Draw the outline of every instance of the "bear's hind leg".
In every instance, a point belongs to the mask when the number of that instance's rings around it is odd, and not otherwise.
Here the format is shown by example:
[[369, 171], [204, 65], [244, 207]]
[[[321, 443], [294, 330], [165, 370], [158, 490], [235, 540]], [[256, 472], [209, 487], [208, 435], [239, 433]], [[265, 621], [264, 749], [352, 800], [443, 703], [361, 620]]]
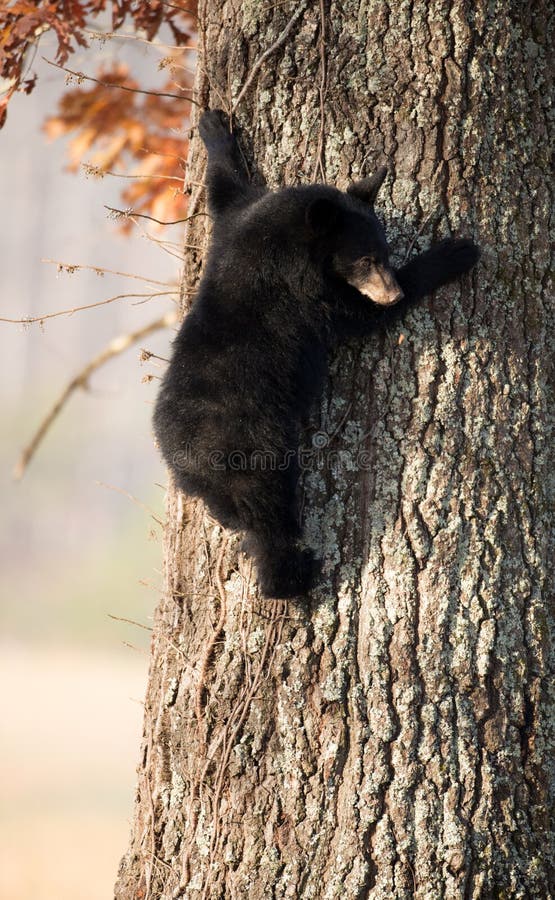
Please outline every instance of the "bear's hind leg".
[[254, 559], [262, 595], [267, 598], [282, 599], [306, 595], [313, 583], [316, 573], [316, 564], [311, 551], [299, 549], [298, 542], [301, 531], [298, 519], [296, 500], [296, 473], [283, 473], [282, 479], [276, 471], [266, 473], [264, 477], [252, 478], [248, 488], [237, 501], [238, 510], [247, 534], [242, 548]]
[[317, 573], [317, 565], [311, 550], [307, 549], [302, 550], [294, 544], [280, 546], [275, 542], [262, 541], [259, 536], [249, 532], [244, 543], [244, 550], [254, 558], [261, 592], [266, 599], [285, 599], [306, 596], [312, 587]]
[[203, 498], [206, 506], [209, 512], [223, 527], [233, 531], [241, 530], [243, 526], [235, 504], [232, 499], [223, 495], [219, 495], [208, 493]]
[[223, 486], [216, 484], [202, 477], [180, 473], [176, 480], [181, 491], [192, 497], [201, 497], [210, 515], [224, 527], [231, 530], [242, 530], [244, 526], [238, 512], [235, 502]]

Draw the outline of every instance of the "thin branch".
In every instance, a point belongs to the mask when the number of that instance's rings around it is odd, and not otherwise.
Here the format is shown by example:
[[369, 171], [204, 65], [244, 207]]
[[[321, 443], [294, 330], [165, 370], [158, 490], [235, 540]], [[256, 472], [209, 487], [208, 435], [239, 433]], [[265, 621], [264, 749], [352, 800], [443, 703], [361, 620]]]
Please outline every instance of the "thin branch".
[[403, 264], [407, 263], [416, 242], [421, 236], [431, 221], [435, 217], [439, 220], [442, 213], [441, 209], [435, 209], [425, 218], [418, 230], [414, 235], [411, 240], [403, 260]]
[[145, 229], [141, 228], [140, 223], [132, 219], [134, 225], [140, 230], [142, 237], [159, 245], [162, 251], [183, 263], [184, 259], [183, 254], [170, 249], [174, 242], [167, 242], [156, 238], [148, 233]]
[[107, 268], [82, 264], [68, 264], [48, 258], [42, 258], [41, 262], [49, 264], [53, 264], [57, 266], [59, 272], [66, 271], [69, 275], [80, 270], [90, 270], [100, 275], [109, 274], [142, 281], [147, 283], [165, 287], [170, 287], [171, 283], [167, 282], [163, 282], [135, 274], [113, 270]]
[[286, 26], [272, 45], [264, 51], [254, 64], [247, 78], [233, 104], [232, 111], [236, 111], [235, 110], [249, 88], [259, 70], [268, 57], [280, 47], [286, 40], [297, 21], [302, 16], [306, 9], [304, 4], [298, 7]]
[[173, 154], [157, 152], [158, 151], [151, 150], [146, 147], [139, 147], [139, 151], [151, 156], [155, 156], [177, 160], [185, 167], [186, 161], [184, 157]]
[[128, 641], [122, 641], [122, 645], [127, 647], [132, 650], [141, 654], [146, 655], [146, 651], [142, 648], [139, 647]]
[[172, 59], [170, 64], [169, 62], [167, 66], [166, 65], [162, 66], [163, 60], [160, 61], [160, 65], [164, 68], [170, 68], [173, 74], [173, 70], [180, 70], [185, 72], [193, 76], [197, 74], [195, 70], [182, 65], [177, 63]]
[[126, 490], [117, 486], [100, 481], [96, 481], [97, 485], [116, 492], [129, 499], [145, 511], [162, 527], [164, 527], [164, 523], [156, 515], [150, 507]]
[[42, 323], [46, 320], [66, 315], [71, 315], [77, 312], [94, 308], [112, 303], [121, 299], [128, 299], [136, 297], [144, 297], [148, 300], [160, 296], [168, 296], [175, 295], [177, 291], [163, 291], [165, 292], [142, 293], [127, 293], [114, 296], [97, 302], [34, 317], [26, 317], [14, 319], [10, 318], [0, 318], [0, 322], [15, 324], [29, 325], [37, 323]]
[[266, 6], [262, 7], [260, 11], [263, 12], [269, 11], [278, 8], [289, 5], [296, 0], [283, 0], [283, 2], [280, 2]]
[[174, 9], [178, 11], [192, 16], [198, 19], [199, 18], [198, 13], [188, 8], [179, 6], [171, 3], [166, 0], [160, 0], [161, 4], [167, 7]]
[[229, 534], [224, 534], [215, 565], [216, 582], [220, 601], [220, 615], [202, 655], [200, 663], [195, 701], [195, 711], [200, 735], [204, 719], [203, 712], [203, 699], [206, 686], [206, 676], [213, 652], [220, 636], [224, 629], [227, 611], [227, 599], [223, 575], [223, 569], [225, 557], [231, 538]]
[[320, 125], [316, 158], [313, 176], [313, 183], [317, 178], [317, 174], [319, 169], [324, 184], [326, 180], [324, 168], [323, 157], [325, 138], [325, 98], [327, 87], [326, 33], [325, 9], [324, 0], [319, 0], [320, 12], [320, 30], [319, 43], [320, 65], [319, 103], [320, 109]]
[[[177, 248], [181, 249], [181, 243], [171, 241], [157, 238], [150, 234], [141, 224], [141, 223], [131, 216], [128, 218], [139, 231], [142, 237], [158, 245], [161, 249], [164, 252], [183, 263], [184, 257], [182, 253], [177, 252], [169, 248]], [[203, 248], [193, 248], [200, 250]]]
[[72, 70], [54, 61], [46, 59], [46, 57], [42, 57], [46, 63], [54, 67], [62, 70], [77, 79], [79, 83], [84, 80], [90, 81], [107, 88], [113, 88], [122, 90], [128, 92], [155, 96], [161, 98], [168, 98], [177, 99], [199, 106], [197, 102], [191, 98], [184, 97], [174, 93], [153, 91], [144, 89], [132, 88], [125, 85], [110, 83], [85, 74], [85, 73]]
[[135, 212], [131, 209], [123, 210], [105, 205], [104, 208], [108, 210], [117, 217], [135, 218], [136, 217], [143, 218], [164, 226], [169, 226], [184, 223], [195, 217], [209, 214], [205, 212], [199, 212], [178, 220], [172, 221], [163, 221], [149, 215]]
[[118, 616], [108, 613], [108, 617], [113, 620], [127, 623], [148, 631], [152, 631], [154, 629], [150, 626], [147, 626], [141, 623], [131, 619], [123, 617]]
[[185, 49], [199, 49], [195, 46], [177, 45], [170, 45], [140, 37], [141, 36], [125, 33], [95, 31], [91, 29], [83, 29], [84, 33], [88, 35], [93, 40], [97, 40], [103, 42], [114, 39], [130, 40], [150, 45], [155, 49], [160, 49], [174, 51], [181, 51]]
[[22, 452], [13, 472], [13, 477], [18, 480], [22, 478], [30, 462], [49, 429], [73, 393], [79, 388], [86, 389], [91, 375], [108, 361], [123, 352], [146, 336], [160, 329], [169, 327], [178, 321], [178, 316], [176, 312], [169, 312], [162, 317], [135, 331], [118, 337], [112, 340], [105, 349], [91, 360], [69, 383], [64, 389], [43, 420], [29, 443]]
[[[104, 170], [100, 166], [96, 166], [88, 163], [81, 163], [81, 167], [84, 171], [86, 175], [99, 178], [103, 178], [106, 175], [119, 178], [130, 179], [156, 179], [177, 181], [181, 184], [184, 182], [182, 177], [154, 173], [144, 174], [131, 174], [119, 173], [108, 170]], [[183, 189], [179, 192], [183, 193]]]
[[158, 355], [151, 351], [141, 347], [140, 358], [141, 363], [149, 361], [152, 359], [155, 359], [167, 364], [169, 363], [169, 359]]

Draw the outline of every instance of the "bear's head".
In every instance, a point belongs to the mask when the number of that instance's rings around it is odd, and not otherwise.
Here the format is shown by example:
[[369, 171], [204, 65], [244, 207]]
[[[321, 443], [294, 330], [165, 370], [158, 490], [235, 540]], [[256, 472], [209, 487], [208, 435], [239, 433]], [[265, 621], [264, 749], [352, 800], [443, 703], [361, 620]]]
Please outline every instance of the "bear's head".
[[402, 291], [389, 264], [389, 251], [384, 230], [374, 211], [374, 201], [387, 173], [385, 166], [372, 177], [353, 183], [348, 189], [346, 194], [331, 188], [314, 187], [314, 198], [309, 202], [306, 213], [308, 224], [325, 254], [325, 264], [332, 274], [348, 283], [377, 305], [393, 305], [403, 297]]

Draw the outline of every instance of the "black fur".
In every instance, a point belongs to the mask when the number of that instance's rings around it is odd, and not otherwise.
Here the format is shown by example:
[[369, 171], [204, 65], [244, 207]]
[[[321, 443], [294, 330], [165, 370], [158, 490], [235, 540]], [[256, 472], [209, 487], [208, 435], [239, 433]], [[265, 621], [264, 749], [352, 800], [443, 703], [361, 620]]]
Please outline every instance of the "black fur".
[[[394, 272], [389, 267], [386, 237], [371, 205], [386, 173], [353, 185], [347, 194], [323, 185], [285, 188], [273, 194], [248, 182], [236, 143], [224, 114], [216, 110], [204, 113], [198, 126], [209, 155], [206, 182], [209, 210], [214, 220], [213, 238], [199, 292], [175, 340], [173, 357], [160, 391], [154, 417], [155, 432], [162, 452], [182, 491], [202, 497], [213, 516], [227, 528], [247, 532], [245, 547], [254, 558], [263, 595], [276, 598], [304, 595], [312, 584], [315, 568], [311, 552], [299, 549], [300, 526], [296, 495], [299, 472], [297, 453], [301, 423], [324, 388], [329, 350], [337, 337], [363, 336], [397, 318], [408, 305], [469, 270], [479, 258], [476, 246], [469, 240], [446, 240]], [[348, 282], [369, 278], [377, 269], [405, 295], [395, 306], [377, 306]]]

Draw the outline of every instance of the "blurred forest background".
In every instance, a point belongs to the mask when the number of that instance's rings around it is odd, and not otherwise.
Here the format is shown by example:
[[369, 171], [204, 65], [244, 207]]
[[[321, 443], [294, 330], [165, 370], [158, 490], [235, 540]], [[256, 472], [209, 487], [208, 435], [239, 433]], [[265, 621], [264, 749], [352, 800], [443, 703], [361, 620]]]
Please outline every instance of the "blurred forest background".
[[[161, 586], [161, 529], [155, 518], [163, 521], [165, 473], [152, 441], [150, 415], [163, 362], [139, 360], [141, 347], [167, 358], [172, 332], [155, 333], [110, 362], [92, 377], [89, 390], [76, 392], [53, 425], [21, 482], [13, 482], [12, 470], [19, 453], [64, 385], [114, 337], [134, 330], [172, 309], [172, 297], [164, 296], [142, 303], [128, 299], [28, 326], [0, 323], [0, 358], [3, 419], [1, 444], [2, 516], [0, 684], [2, 709], [0, 729], [1, 826], [0, 897], [10, 900], [90, 900], [111, 896], [119, 859], [125, 847], [132, 808], [150, 631], [109, 617], [130, 618], [149, 627]], [[95, 302], [126, 291], [148, 291], [142, 283], [84, 270], [67, 275], [41, 259], [104, 267], [176, 284], [181, 261], [135, 227], [124, 237], [103, 206], [121, 207], [122, 180], [110, 177], [99, 180], [65, 172], [67, 138], [49, 142], [41, 128], [65, 90], [64, 75], [39, 58], [55, 56], [55, 39], [45, 35], [33, 67], [40, 79], [31, 95], [14, 94], [0, 139], [0, 188], [4, 217], [0, 250], [2, 274], [0, 317], [30, 317]], [[71, 55], [68, 66], [94, 73], [102, 65], [132, 60], [134, 71], [151, 87], [163, 82], [152, 47], [136, 42], [116, 40]], [[181, 225], [155, 233], [157, 240], [180, 242]], [[149, 508], [145, 509], [119, 491], [128, 492]], [[183, 140], [177, 128], [172, 137]]]

